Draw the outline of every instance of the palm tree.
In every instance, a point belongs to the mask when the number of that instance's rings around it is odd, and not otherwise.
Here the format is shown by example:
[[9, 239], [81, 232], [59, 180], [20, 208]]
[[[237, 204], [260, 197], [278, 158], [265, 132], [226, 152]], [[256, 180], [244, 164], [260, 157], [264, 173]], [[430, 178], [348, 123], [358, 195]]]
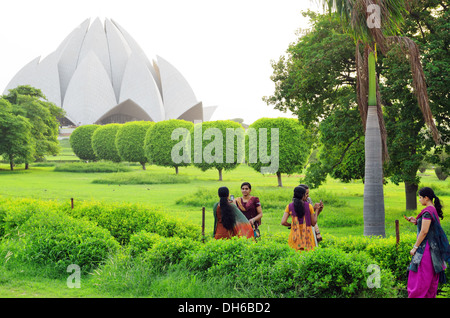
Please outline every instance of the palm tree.
[[[356, 45], [355, 55], [357, 75], [357, 96], [358, 106], [365, 131], [365, 174], [364, 197], [364, 236], [385, 236], [385, 218], [383, 188], [383, 161], [389, 160], [386, 139], [387, 135], [383, 118], [380, 93], [375, 69], [376, 47], [385, 55], [393, 46], [400, 45], [404, 52], [409, 58], [413, 80], [414, 91], [426, 123], [432, 133], [435, 142], [439, 143], [439, 133], [434, 123], [429, 103], [424, 74], [420, 60], [420, 54], [419, 49], [415, 42], [406, 37], [396, 36], [403, 21], [403, 16], [409, 8], [407, 1], [399, 0], [320, 0], [324, 8], [330, 12], [335, 11], [340, 17], [344, 30], [354, 38]], [[372, 19], [379, 19], [381, 23], [375, 26]], [[363, 50], [361, 55], [361, 45]]]

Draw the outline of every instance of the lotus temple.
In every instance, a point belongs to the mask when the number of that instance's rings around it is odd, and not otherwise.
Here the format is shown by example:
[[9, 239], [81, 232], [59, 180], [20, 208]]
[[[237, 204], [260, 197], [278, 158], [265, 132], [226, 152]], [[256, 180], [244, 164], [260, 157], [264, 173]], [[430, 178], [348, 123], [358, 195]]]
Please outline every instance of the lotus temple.
[[60, 121], [63, 126], [77, 126], [91, 124], [123, 123], [128, 121], [143, 120], [156, 122], [169, 119], [176, 119], [208, 121], [217, 107], [203, 107], [202, 102], [198, 101], [190, 85], [179, 71], [165, 59], [159, 56], [151, 61], [132, 37], [114, 20], [105, 19], [104, 25], [98, 17], [91, 24], [88, 18], [67, 36], [55, 51], [43, 59], [37, 57], [23, 67], [10, 81], [4, 91], [6, 95], [9, 90], [21, 85], [30, 85], [40, 89], [49, 101], [64, 109], [67, 116]]

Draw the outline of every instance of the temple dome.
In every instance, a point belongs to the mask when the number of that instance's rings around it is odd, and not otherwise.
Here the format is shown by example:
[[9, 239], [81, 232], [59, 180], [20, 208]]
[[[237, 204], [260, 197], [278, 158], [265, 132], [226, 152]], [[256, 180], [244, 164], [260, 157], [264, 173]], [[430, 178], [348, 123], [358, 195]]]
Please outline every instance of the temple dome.
[[38, 57], [27, 64], [15, 75], [4, 90], [4, 94], [20, 85], [30, 85], [40, 89], [49, 101], [64, 109], [66, 113], [65, 121], [77, 126], [88, 124], [106, 124], [112, 122], [123, 122], [137, 120], [151, 120], [155, 122], [168, 119], [183, 119], [191, 121], [199, 120], [206, 121], [210, 119], [216, 107], [203, 107], [202, 102], [198, 101], [188, 82], [174, 66], [160, 56], [151, 61], [132, 37], [114, 20], [105, 19], [104, 25], [97, 17], [90, 25], [90, 19], [85, 20], [65, 38], [55, 51], [42, 60]]

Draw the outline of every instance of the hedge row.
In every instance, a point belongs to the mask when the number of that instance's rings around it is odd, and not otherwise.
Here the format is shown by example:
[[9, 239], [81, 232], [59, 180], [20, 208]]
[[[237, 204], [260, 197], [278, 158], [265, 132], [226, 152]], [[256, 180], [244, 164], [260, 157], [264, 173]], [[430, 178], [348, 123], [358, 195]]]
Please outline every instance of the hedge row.
[[3, 264], [11, 267], [21, 263], [26, 263], [31, 265], [44, 266], [51, 276], [65, 275], [67, 266], [71, 264], [77, 264], [86, 272], [94, 269], [110, 255], [114, 255], [119, 249], [120, 245], [124, 246], [129, 243], [131, 235], [142, 230], [167, 237], [178, 236], [194, 241], [199, 240], [201, 233], [200, 227], [185, 222], [177, 218], [169, 217], [157, 208], [147, 208], [139, 205], [123, 204], [107, 204], [100, 202], [79, 202], [72, 210], [69, 204], [63, 204], [53, 201], [45, 201], [29, 199], [20, 199], [0, 198], [0, 259], [5, 260]]

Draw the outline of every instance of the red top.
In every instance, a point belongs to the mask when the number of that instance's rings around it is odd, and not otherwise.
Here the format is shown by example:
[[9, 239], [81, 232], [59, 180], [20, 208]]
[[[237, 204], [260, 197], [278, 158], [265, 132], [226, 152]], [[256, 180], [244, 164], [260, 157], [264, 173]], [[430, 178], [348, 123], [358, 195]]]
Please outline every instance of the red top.
[[[257, 207], [261, 206], [260, 201], [258, 197], [253, 197], [253, 196], [246, 202], [244, 202], [242, 197], [240, 197], [236, 198], [236, 204], [239, 209], [246, 217], [249, 220], [254, 217], [257, 216], [258, 212], [256, 211]], [[261, 220], [259, 220], [254, 223], [256, 228], [257, 227], [261, 224]]]

